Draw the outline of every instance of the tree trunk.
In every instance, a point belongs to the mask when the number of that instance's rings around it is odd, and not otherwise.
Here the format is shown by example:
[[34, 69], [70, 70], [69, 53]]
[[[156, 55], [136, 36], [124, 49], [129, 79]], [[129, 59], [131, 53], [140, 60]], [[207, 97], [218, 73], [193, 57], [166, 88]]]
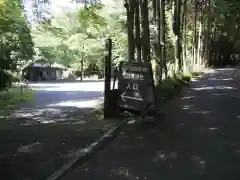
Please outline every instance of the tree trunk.
[[129, 0], [125, 3], [125, 7], [127, 11], [127, 17], [128, 33], [128, 61], [131, 62], [134, 60], [134, 48], [135, 50], [134, 43], [134, 36], [133, 32], [134, 28], [134, 3], [133, 1], [135, 0]]
[[165, 0], [162, 0], [160, 1], [161, 3], [160, 9], [161, 11], [160, 15], [161, 19], [161, 37], [160, 41], [162, 56], [162, 61], [164, 72], [165, 78], [167, 78], [168, 74], [167, 64], [166, 57], [166, 49], [165, 45], [166, 39], [166, 19], [165, 15], [166, 17], [165, 10]]
[[161, 23], [162, 25], [161, 12], [161, 4], [160, 0], [156, 0], [156, 22], [155, 24], [157, 28], [156, 41], [156, 47], [157, 63], [157, 69], [158, 75], [157, 73], [158, 77], [157, 82], [159, 84], [161, 82], [162, 78], [163, 71], [162, 73], [163, 67], [163, 63], [161, 47], [161, 40], [162, 28]]
[[148, 0], [141, 0], [141, 10], [142, 24], [143, 34], [142, 38], [143, 52], [143, 61], [147, 63], [148, 62], [150, 61], [150, 40], [149, 25], [149, 21], [148, 4]]
[[184, 23], [183, 27], [183, 31], [181, 32], [184, 32], [184, 43], [183, 58], [183, 71], [185, 71], [187, 67], [186, 66], [187, 60], [188, 62], [187, 57], [187, 0], [184, 0], [183, 15], [183, 25]]
[[197, 69], [196, 68], [197, 60], [197, 9], [198, 11], [197, 4], [197, 0], [194, 0], [194, 8], [195, 6], [194, 10], [195, 8], [194, 13], [194, 30], [193, 45], [193, 70]]
[[139, 8], [140, 4], [139, 0], [136, 0], [135, 11], [135, 30], [136, 36], [135, 34], [135, 39], [137, 54], [137, 61], [140, 62], [142, 61], [141, 58], [142, 60], [141, 55], [141, 42], [140, 27], [140, 15]]
[[203, 55], [202, 57], [203, 48], [202, 50], [203, 39], [204, 23], [203, 7], [203, 3], [201, 3], [200, 6], [200, 22], [198, 36], [198, 65], [200, 68], [203, 64]]
[[80, 80], [81, 82], [83, 80], [84, 72], [83, 73], [84, 69], [84, 59], [82, 58], [80, 62], [81, 64], [81, 68], [80, 66], [81, 70], [80, 68], [81, 73]]
[[208, 51], [208, 57], [207, 55], [208, 62], [212, 63], [211, 62], [212, 57], [211, 54], [211, 35], [212, 31], [211, 33], [212, 26], [212, 22], [211, 9], [211, 0], [208, 0], [208, 43], [207, 47]]
[[182, 43], [181, 40], [182, 42], [181, 27], [181, 9], [182, 3], [181, 1], [183, 0], [176, 0], [177, 4], [176, 3], [177, 13], [177, 46], [176, 44], [177, 49], [176, 54], [177, 52], [178, 67], [178, 71], [181, 72], [182, 72], [182, 58], [181, 54], [183, 53], [181, 53], [182, 49], [181, 51], [182, 47]]
[[198, 43], [197, 48], [198, 46], [197, 51], [197, 63], [198, 69], [200, 67], [202, 62], [201, 55], [201, 40], [202, 28], [202, 24], [201, 21], [199, 25], [198, 36]]

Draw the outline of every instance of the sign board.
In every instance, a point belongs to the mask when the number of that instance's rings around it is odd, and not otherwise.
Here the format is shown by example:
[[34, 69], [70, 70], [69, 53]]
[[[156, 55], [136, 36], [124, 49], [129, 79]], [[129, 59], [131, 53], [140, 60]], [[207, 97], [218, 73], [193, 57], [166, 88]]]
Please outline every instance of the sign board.
[[151, 77], [150, 65], [142, 62], [125, 62], [121, 65], [120, 69], [119, 82], [118, 81], [119, 96], [118, 105], [123, 108], [140, 112], [144, 113], [145, 112], [146, 112], [149, 105], [154, 105], [153, 79], [152, 75]]

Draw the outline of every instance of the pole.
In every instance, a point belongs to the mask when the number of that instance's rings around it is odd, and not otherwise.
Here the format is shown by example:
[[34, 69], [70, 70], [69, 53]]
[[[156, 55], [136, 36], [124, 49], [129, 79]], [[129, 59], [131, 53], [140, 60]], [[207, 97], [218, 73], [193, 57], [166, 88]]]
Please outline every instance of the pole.
[[110, 111], [111, 111], [109, 105], [110, 107], [110, 101], [111, 101], [110, 97], [111, 89], [111, 66], [112, 48], [112, 41], [111, 39], [107, 39], [105, 45], [106, 51], [108, 52], [106, 56], [105, 57], [105, 81], [104, 98], [104, 118], [105, 118], [109, 117]]

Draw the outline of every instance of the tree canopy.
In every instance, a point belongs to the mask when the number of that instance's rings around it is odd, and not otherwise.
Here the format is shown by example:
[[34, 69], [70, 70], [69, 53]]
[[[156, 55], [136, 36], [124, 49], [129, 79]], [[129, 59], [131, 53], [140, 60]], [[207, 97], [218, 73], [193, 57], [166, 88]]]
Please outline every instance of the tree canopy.
[[33, 47], [34, 45], [31, 36], [30, 32], [29, 25], [26, 20], [25, 16], [21, 8], [21, 3], [19, 0], [9, 1], [5, 0], [1, 0], [0, 3], [0, 40], [1, 52], [0, 56], [1, 64], [1, 69], [15, 69], [18, 64], [18, 62], [31, 59], [33, 55]]
[[[104, 43], [107, 38], [113, 39], [113, 60], [115, 64], [123, 60], [128, 60], [128, 54], [132, 53], [133, 60], [142, 60], [147, 59], [152, 61], [155, 66], [154, 69], [156, 78], [160, 81], [164, 78], [187, 71], [192, 71], [197, 68], [208, 65], [230, 63], [233, 58], [237, 59], [239, 52], [239, 44], [240, 34], [239, 30], [240, 14], [240, 2], [237, 0], [167, 0], [138, 0], [126, 1], [128, 5], [124, 7], [124, 1], [117, 1], [109, 0], [107, 4], [99, 1], [72, 1], [78, 4], [83, 2], [85, 6], [77, 6], [70, 11], [52, 12], [46, 7], [51, 4], [51, 0], [39, 1], [33, 1], [32, 7], [35, 23], [30, 24], [26, 14], [23, 2], [20, 0], [0, 0], [0, 37], [1, 53], [0, 55], [1, 63], [0, 67], [2, 71], [8, 70], [15, 71], [19, 65], [22, 67], [30, 62], [42, 59], [46, 60], [50, 66], [56, 62], [67, 67], [71, 67], [82, 74], [94, 65], [101, 71], [103, 70], [104, 47]], [[127, 31], [127, 27], [131, 27], [132, 31]], [[127, 12], [129, 16], [127, 20]]]

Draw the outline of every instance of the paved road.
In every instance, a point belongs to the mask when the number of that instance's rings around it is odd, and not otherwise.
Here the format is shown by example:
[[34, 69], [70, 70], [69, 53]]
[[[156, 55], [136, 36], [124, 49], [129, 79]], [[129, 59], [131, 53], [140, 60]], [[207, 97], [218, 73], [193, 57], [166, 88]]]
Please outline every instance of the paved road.
[[66, 83], [55, 83], [51, 82], [43, 83], [30, 83], [29, 86], [30, 87], [36, 90], [35, 97], [35, 102], [36, 100], [38, 106], [47, 106], [51, 105], [62, 106], [66, 105], [66, 106], [89, 107], [93, 107], [100, 104], [99, 103], [99, 102], [94, 103], [93, 101], [95, 100], [103, 97], [104, 87], [104, 83], [101, 81], [97, 82], [78, 82], [72, 83], [74, 82]]
[[80, 149], [88, 147], [92, 143], [97, 140], [107, 131], [116, 125], [117, 121], [100, 120], [95, 114], [90, 112], [104, 100], [100, 99], [103, 95], [103, 82], [86, 82], [84, 83], [42, 83], [30, 84], [29, 86], [36, 89], [34, 101], [26, 103], [20, 104], [18, 109], [15, 110], [8, 120], [1, 122], [0, 131], [0, 180], [39, 180], [46, 179], [52, 173], [66, 163], [72, 160], [76, 152]]
[[89, 179], [94, 180], [191, 180], [239, 180], [240, 174], [240, 75], [239, 70], [229, 68], [227, 69], [219, 69], [205, 75], [199, 80], [193, 81], [190, 88], [183, 93], [181, 98], [175, 99], [164, 111], [165, 115], [165, 119], [158, 119], [158, 124], [155, 126], [141, 126], [138, 124], [125, 125], [122, 129], [122, 131], [112, 144], [103, 150], [85, 165], [74, 168], [60, 180], [76, 180], [80, 178], [83, 180]]
[[19, 104], [19, 106], [16, 111], [12, 114], [10, 118], [15, 118], [30, 119], [25, 123], [46, 123], [55, 121], [59, 121], [68, 119], [73, 120], [83, 116], [87, 113], [94, 109], [102, 103], [103, 103], [104, 81], [89, 81], [87, 82], [67, 82], [65, 83], [61, 82], [29, 83], [29, 87], [35, 89], [34, 100], [31, 102], [23, 103]]

